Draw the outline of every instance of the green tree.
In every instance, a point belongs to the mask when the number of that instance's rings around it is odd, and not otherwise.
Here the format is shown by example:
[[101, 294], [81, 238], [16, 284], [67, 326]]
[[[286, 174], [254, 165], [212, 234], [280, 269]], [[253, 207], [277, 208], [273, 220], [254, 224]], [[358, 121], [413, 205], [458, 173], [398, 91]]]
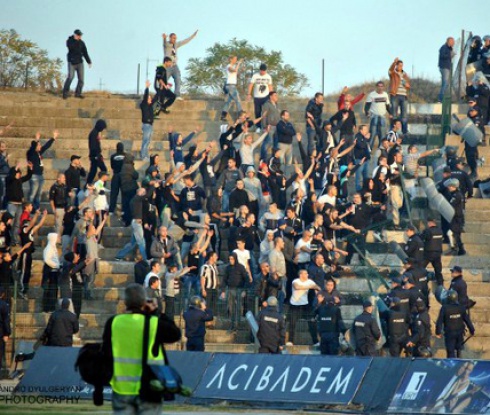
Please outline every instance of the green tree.
[[14, 29], [8, 30], [4, 29], [0, 31], [0, 86], [7, 87], [33, 87], [48, 90], [60, 89], [62, 85], [62, 75], [61, 71], [62, 59], [50, 59], [46, 50], [42, 49], [35, 43], [29, 40], [23, 39]]
[[238, 40], [234, 38], [226, 44], [216, 43], [206, 50], [206, 56], [202, 58], [191, 58], [186, 68], [188, 72], [187, 81], [187, 90], [191, 93], [210, 93], [215, 94], [220, 93], [226, 78], [225, 72], [229, 57], [235, 55], [244, 60], [238, 75], [238, 89], [242, 97], [246, 95], [247, 86], [253, 73], [257, 71], [261, 63], [267, 63], [268, 71], [272, 78], [274, 87], [281, 95], [292, 96], [298, 95], [309, 84], [306, 76], [298, 71], [290, 65], [284, 63], [282, 53], [278, 51], [267, 51], [262, 47], [252, 45], [245, 40]]

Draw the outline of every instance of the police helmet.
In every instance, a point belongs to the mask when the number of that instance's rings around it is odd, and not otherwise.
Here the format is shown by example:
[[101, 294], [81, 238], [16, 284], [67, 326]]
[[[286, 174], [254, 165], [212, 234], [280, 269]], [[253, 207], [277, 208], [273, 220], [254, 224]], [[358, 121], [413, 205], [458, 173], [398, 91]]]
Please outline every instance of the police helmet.
[[447, 296], [447, 302], [450, 304], [454, 304], [458, 302], [458, 294], [454, 289], [453, 291], [452, 289], [448, 291]]
[[197, 308], [201, 308], [201, 305], [202, 301], [201, 297], [197, 296], [192, 296], [190, 300], [190, 306]]
[[427, 358], [433, 357], [432, 356], [432, 354], [429, 348], [423, 346], [419, 346], [417, 349], [417, 351], [418, 357]]

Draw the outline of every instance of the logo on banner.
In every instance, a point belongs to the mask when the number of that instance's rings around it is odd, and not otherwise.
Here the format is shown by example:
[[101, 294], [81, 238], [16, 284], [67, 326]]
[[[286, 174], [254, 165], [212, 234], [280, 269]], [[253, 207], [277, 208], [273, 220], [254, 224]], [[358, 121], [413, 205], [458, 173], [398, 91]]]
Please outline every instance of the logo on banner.
[[414, 372], [410, 380], [402, 397], [402, 400], [415, 400], [427, 376], [427, 372]]

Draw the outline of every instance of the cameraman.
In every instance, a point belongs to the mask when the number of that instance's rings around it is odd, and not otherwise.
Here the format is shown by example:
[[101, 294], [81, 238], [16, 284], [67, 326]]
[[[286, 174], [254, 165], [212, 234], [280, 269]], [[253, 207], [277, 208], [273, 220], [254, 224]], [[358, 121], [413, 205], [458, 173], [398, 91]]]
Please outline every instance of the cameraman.
[[156, 307], [153, 301], [147, 302], [144, 288], [138, 284], [129, 284], [125, 290], [125, 298], [126, 312], [112, 317], [106, 323], [103, 334], [103, 353], [113, 365], [112, 378], [110, 382], [113, 391], [112, 400], [113, 413], [162, 413], [162, 392], [154, 392], [149, 389], [147, 384], [142, 384], [143, 364], [142, 366], [143, 353], [145, 317], [150, 314], [148, 363], [152, 361], [164, 363], [163, 344], [178, 342], [181, 337], [180, 329], [164, 315], [157, 317], [153, 315]]

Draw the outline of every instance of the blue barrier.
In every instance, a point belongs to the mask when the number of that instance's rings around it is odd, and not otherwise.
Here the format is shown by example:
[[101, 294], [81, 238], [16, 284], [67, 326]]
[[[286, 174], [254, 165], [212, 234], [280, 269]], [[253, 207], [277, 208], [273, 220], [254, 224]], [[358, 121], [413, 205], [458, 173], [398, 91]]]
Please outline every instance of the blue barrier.
[[207, 368], [193, 396], [202, 399], [218, 399], [265, 402], [289, 402], [327, 404], [348, 404], [354, 396], [371, 362], [371, 358], [350, 358], [304, 355], [272, 355], [250, 354], [215, 354]]

